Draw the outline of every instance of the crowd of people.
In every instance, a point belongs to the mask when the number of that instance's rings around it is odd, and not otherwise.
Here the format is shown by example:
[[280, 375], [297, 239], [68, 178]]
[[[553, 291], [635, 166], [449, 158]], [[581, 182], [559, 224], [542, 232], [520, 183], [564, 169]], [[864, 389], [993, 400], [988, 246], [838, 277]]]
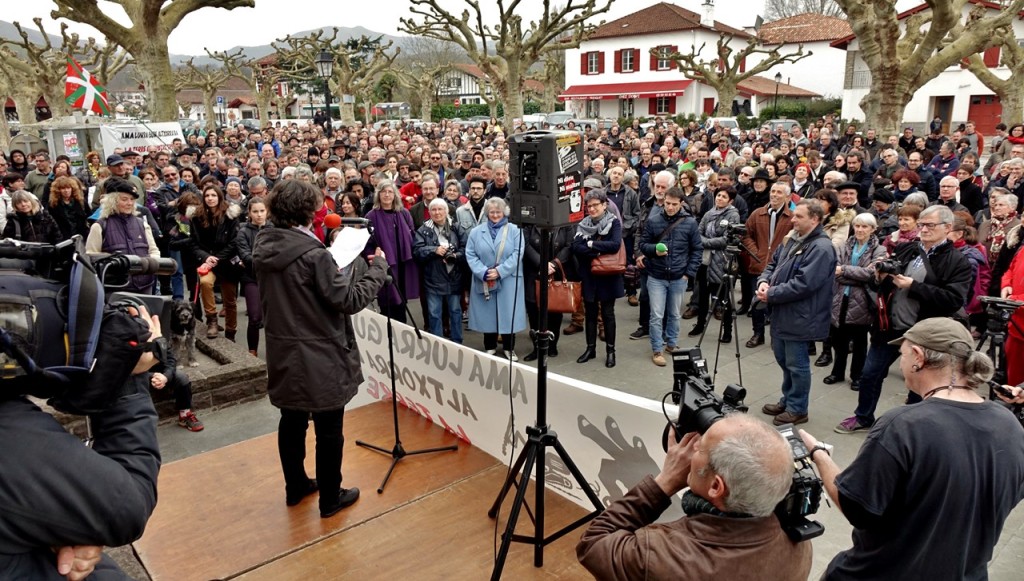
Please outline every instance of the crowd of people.
[[[289, 507], [319, 491], [321, 516], [327, 519], [358, 500], [359, 490], [340, 486], [343, 410], [362, 378], [350, 316], [376, 300], [380, 310], [403, 322], [410, 301], [420, 300], [428, 332], [462, 343], [465, 327], [481, 334], [485, 351], [517, 361], [516, 335], [542, 326], [536, 286], [556, 274], [582, 283], [582, 303], [564, 328], [563, 313], [548, 313], [549, 356], [558, 357], [560, 335], [585, 334], [581, 365], [598, 358], [598, 341], [605, 343], [605, 367], [616, 367], [617, 318], [639, 316], [629, 339], [649, 341], [652, 365], [661, 366], [682, 341], [683, 320], [696, 319], [689, 336], [703, 335], [714, 317], [722, 321], [716, 340], [730, 344], [750, 317], [747, 350], [765, 344], [767, 330], [783, 378], [780, 399], [761, 408], [779, 425], [808, 422], [812, 365], [831, 368], [821, 382], [857, 389], [857, 408], [834, 429], [842, 434], [872, 430], [871, 445], [842, 471], [813, 436], [802, 434], [830, 496], [854, 526], [854, 547], [833, 559], [826, 578], [900, 577], [899, 562], [912, 570], [980, 577], [1006, 515], [1020, 500], [1024, 450], [1018, 445], [994, 467], [991, 443], [1019, 427], [1008, 414], [976, 393], [995, 369], [972, 345], [990, 328], [983, 296], [1024, 300], [1024, 265], [1019, 217], [1024, 203], [1024, 125], [1016, 125], [985, 141], [971, 122], [945, 136], [932, 124], [928, 135], [880, 135], [825, 118], [806, 128], [769, 126], [735, 135], [719, 126], [656, 119], [652, 125], [573, 127], [584, 135], [584, 220], [542, 236], [538, 228], [510, 221], [509, 132], [498, 123], [355, 126], [334, 132], [312, 122], [281, 124], [250, 132], [242, 125], [207, 134], [197, 127], [165, 146], [88, 155], [78, 171], [68, 158], [14, 150], [0, 157], [0, 229], [4, 238], [49, 244], [82, 235], [87, 252], [175, 258], [180, 270], [168, 277], [134, 276], [121, 288], [191, 301], [205, 318], [207, 338], [237, 339], [239, 293], [245, 298], [248, 349], [255, 355], [265, 328], [271, 403], [282, 409], [278, 441]], [[779, 578], [805, 577], [810, 567], [810, 545], [792, 543], [779, 530], [772, 511], [791, 481], [792, 460], [786, 443], [761, 421], [732, 417], [672, 445], [662, 474], [646, 479], [596, 521], [577, 548], [582, 562], [599, 577], [665, 576], [694, 571], [746, 573], [769, 569]], [[339, 271], [323, 248], [341, 229], [364, 224], [373, 231], [362, 257]], [[1024, 383], [1024, 310], [1017, 309], [1008, 320], [1003, 373], [1011, 385]], [[907, 406], [876, 418], [882, 382], [897, 358], [909, 390]], [[638, 537], [684, 486], [687, 519]], [[692, 558], [722, 544], [716, 538], [750, 540], [735, 563]], [[913, 463], [942, 467], [941, 482], [958, 482], [957, 502], [937, 494]], [[317, 478], [308, 477], [302, 464], [309, 419], [317, 434]], [[983, 525], [955, 535], [933, 515], [966, 515]], [[304, 374], [328, 360], [331, 382], [309, 381]], [[983, 510], [961, 506], [991, 483]], [[184, 399], [179, 424], [203, 429]], [[927, 522], [916, 523], [910, 498], [925, 500]], [[933, 546], [947, 547], [941, 559], [924, 559]], [[625, 254], [626, 272], [604, 266]], [[956, 445], [970, 446], [970, 454], [945, 454]], [[1018, 386], [1004, 398], [1024, 403]], [[922, 425], [944, 433], [940, 443]], [[539, 357], [534, 343], [524, 361]]]
[[[539, 325], [535, 283], [558, 272], [581, 282], [583, 302], [563, 329], [561, 313], [550, 314], [551, 356], [558, 356], [558, 336], [584, 332], [586, 345], [579, 364], [597, 358], [597, 341], [606, 343], [605, 365], [616, 365], [617, 318], [633, 316], [621, 306], [639, 306], [636, 329], [628, 338], [650, 341], [652, 363], [661, 367], [679, 345], [683, 319], [696, 319], [689, 336], [702, 335], [712, 317], [723, 320], [718, 340], [732, 342], [736, 317], [750, 316], [747, 349], [763, 345], [769, 325], [780, 366], [797, 393], [763, 410], [787, 420], [806, 421], [810, 374], [804, 350], [829, 372], [823, 383], [846, 382], [860, 394], [857, 411], [836, 429], [851, 433], [871, 427], [882, 380], [897, 354], [885, 343], [928, 315], [958, 317], [978, 339], [988, 327], [982, 297], [1024, 298], [1024, 260], [1020, 257], [1020, 215], [1024, 201], [1024, 125], [1015, 125], [989, 141], [987, 163], [981, 163], [985, 141], [970, 122], [946, 137], [934, 125], [926, 137], [907, 129], [901, 135], [881, 136], [826, 118], [808, 127], [767, 127], [734, 135], [719, 126], [680, 125], [659, 118], [652, 126], [583, 127], [586, 219], [553, 232], [548, 264], [539, 264], [541, 237], [535, 228], [509, 222], [509, 150], [506, 132], [495, 120], [472, 127], [448, 121], [416, 127], [402, 123], [344, 128], [329, 137], [321, 125], [292, 123], [249, 132], [243, 125], [208, 134], [197, 128], [166, 146], [101, 155], [90, 151], [77, 172], [66, 158], [13, 150], [0, 161], [2, 235], [19, 240], [54, 243], [77, 234], [86, 237], [88, 251], [174, 257], [182, 267], [171, 277], [134, 276], [127, 288], [199, 302], [209, 338], [236, 339], [239, 289], [248, 315], [247, 348], [256, 354], [263, 317], [251, 254], [258, 232], [273, 226], [262, 200], [276, 184], [292, 179], [313, 183], [323, 195], [310, 230], [321, 242], [331, 242], [326, 216], [365, 217], [374, 229], [365, 256], [383, 249], [396, 283], [381, 288], [377, 304], [395, 320], [405, 321], [408, 301], [420, 300], [429, 332], [463, 342], [463, 323], [483, 335], [484, 350], [516, 360], [516, 334]], [[1006, 342], [1008, 382], [1024, 383], [1024, 335], [1024, 309], [1012, 317]], [[833, 264], [807, 285], [805, 236], [830, 242]], [[625, 275], [591, 271], [595, 260], [623, 249], [629, 266]], [[738, 257], [728, 239], [740, 224], [744, 226]], [[898, 264], [884, 274], [875, 267], [893, 257]], [[739, 301], [727, 300], [735, 290], [724, 283], [738, 281]], [[524, 360], [538, 357], [535, 344]]]

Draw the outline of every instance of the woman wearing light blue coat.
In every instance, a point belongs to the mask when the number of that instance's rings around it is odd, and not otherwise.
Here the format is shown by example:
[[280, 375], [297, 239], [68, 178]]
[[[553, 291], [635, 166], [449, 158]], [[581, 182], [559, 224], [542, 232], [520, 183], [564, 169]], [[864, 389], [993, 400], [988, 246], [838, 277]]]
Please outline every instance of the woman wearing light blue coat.
[[525, 306], [525, 290], [523, 286], [521, 232], [519, 228], [508, 221], [509, 206], [502, 198], [490, 198], [485, 204], [486, 220], [471, 230], [466, 245], [466, 260], [472, 275], [469, 303], [469, 329], [484, 333], [484, 348], [490, 354], [496, 354], [498, 334], [502, 334], [502, 342], [506, 351], [504, 355], [514, 361], [518, 360], [514, 351], [514, 333], [526, 329], [528, 324]]

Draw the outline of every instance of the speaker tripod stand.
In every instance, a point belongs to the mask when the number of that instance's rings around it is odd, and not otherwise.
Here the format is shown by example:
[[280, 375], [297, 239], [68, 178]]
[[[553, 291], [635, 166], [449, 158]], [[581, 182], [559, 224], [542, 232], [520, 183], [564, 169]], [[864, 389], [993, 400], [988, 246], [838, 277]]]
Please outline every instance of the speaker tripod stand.
[[[494, 503], [488, 512], [489, 518], [496, 518], [499, 508], [513, 485], [517, 487], [506, 527], [491, 576], [492, 581], [499, 580], [512, 541], [534, 545], [534, 567], [543, 567], [543, 550], [545, 546], [597, 516], [605, 508], [559, 440], [557, 434], [546, 421], [547, 401], [547, 358], [550, 340], [553, 336], [547, 327], [548, 305], [548, 288], [546, 284], [539, 285], [538, 314], [539, 331], [536, 335], [538, 356], [537, 363], [537, 418], [535, 424], [526, 428], [527, 441], [512, 467]], [[574, 480], [594, 506], [595, 510], [546, 537], [544, 536], [545, 510], [544, 502], [546, 454], [547, 448], [553, 448], [573, 476]], [[535, 469], [535, 497], [533, 514], [534, 532], [532, 536], [514, 534], [516, 525], [526, 497], [527, 485]], [[551, 232], [550, 228], [541, 228], [541, 242], [540, 263], [543, 268], [550, 260]]]

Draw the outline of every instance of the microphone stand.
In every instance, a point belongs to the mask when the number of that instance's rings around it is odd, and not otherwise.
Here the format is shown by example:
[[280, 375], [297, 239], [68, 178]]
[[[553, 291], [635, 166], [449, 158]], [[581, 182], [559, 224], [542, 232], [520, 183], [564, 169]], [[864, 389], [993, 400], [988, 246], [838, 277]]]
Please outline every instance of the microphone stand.
[[[394, 444], [390, 449], [385, 447], [372, 444], [359, 440], [355, 441], [357, 445], [392, 457], [392, 461], [388, 470], [377, 490], [378, 495], [382, 493], [398, 463], [407, 456], [425, 454], [444, 451], [458, 451], [458, 444], [454, 445], [416, 450], [407, 450], [402, 446], [398, 416], [398, 412], [395, 359], [394, 352], [394, 337], [393, 322], [391, 314], [392, 305], [387, 305], [387, 308], [381, 308], [386, 312], [387, 322], [387, 331], [394, 433]], [[400, 266], [395, 273], [396, 278], [387, 283], [396, 289], [404, 306], [410, 323], [418, 339], [422, 339], [422, 335], [410, 312], [404, 290], [402, 278], [402, 270]], [[394, 225], [394, 238], [398, 251], [397, 261], [401, 261], [402, 251], [398, 227], [398, 223], [402, 215], [399, 209]], [[381, 243], [371, 225], [366, 224], [379, 249]], [[395, 204], [400, 204], [396, 197]]]

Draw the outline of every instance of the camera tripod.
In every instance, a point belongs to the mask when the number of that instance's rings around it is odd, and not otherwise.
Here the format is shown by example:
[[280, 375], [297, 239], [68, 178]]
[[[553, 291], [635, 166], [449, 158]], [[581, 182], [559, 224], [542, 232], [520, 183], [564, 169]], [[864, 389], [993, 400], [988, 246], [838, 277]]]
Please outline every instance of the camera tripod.
[[[743, 386], [739, 340], [738, 321], [733, 293], [738, 272], [738, 258], [741, 252], [746, 252], [758, 263], [763, 262], [745, 246], [741, 240], [734, 238], [726, 247], [727, 262], [723, 277], [716, 291], [714, 305], [709, 311], [709, 317], [716, 307], [730, 314], [735, 357], [737, 362], [738, 383]], [[715, 362], [712, 377], [712, 383], [716, 379], [720, 360], [721, 340], [725, 333], [726, 328], [723, 324], [719, 330], [715, 356]], [[707, 331], [708, 324], [706, 320], [696, 347], [701, 347]]]
[[[992, 361], [995, 370], [992, 380], [1003, 385], [1007, 379], [1006, 373], [1005, 344], [1008, 332], [1008, 327], [1011, 323], [1019, 332], [1024, 333], [1016, 323], [1010, 318], [1004, 319], [998, 318], [999, 312], [990, 312], [985, 329], [980, 337], [975, 350], [986, 353]], [[987, 349], [983, 351], [986, 341], [989, 345]]]
[[[534, 567], [543, 567], [543, 547], [597, 516], [604, 506], [558, 439], [557, 433], [552, 430], [546, 419], [547, 399], [547, 357], [550, 339], [554, 336], [547, 327], [548, 307], [548, 288], [546, 284], [540, 284], [538, 297], [537, 368], [537, 418], [535, 424], [526, 428], [527, 442], [517, 458], [488, 513], [489, 518], [496, 518], [500, 506], [513, 485], [518, 488], [510, 509], [508, 521], [495, 562], [491, 577], [492, 581], [499, 580], [512, 541], [534, 545]], [[548, 447], [554, 448], [579, 487], [583, 491], [596, 509], [545, 538], [544, 533], [545, 453]], [[524, 503], [530, 476], [535, 467], [535, 498], [534, 511], [531, 515], [534, 523], [534, 534], [530, 536], [515, 534], [515, 527]], [[545, 265], [550, 261], [551, 229], [547, 227], [539, 227], [541, 235], [540, 265]]]

